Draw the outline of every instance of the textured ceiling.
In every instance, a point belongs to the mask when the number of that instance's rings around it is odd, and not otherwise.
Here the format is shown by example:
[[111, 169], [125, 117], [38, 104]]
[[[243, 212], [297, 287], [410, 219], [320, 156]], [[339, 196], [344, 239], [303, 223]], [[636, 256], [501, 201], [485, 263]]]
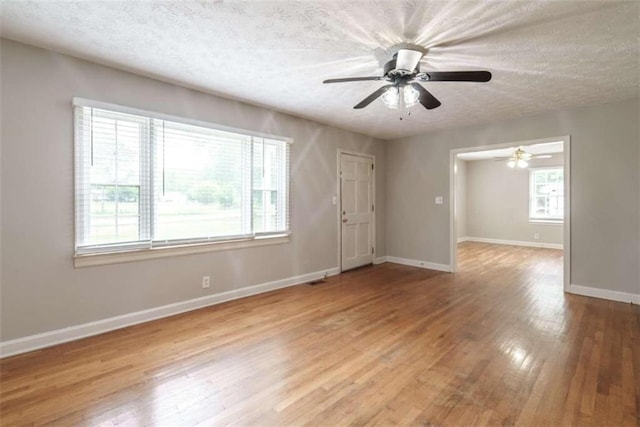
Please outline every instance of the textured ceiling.
[[[1, 34], [5, 37], [270, 108], [385, 139], [417, 134], [431, 130], [522, 116], [564, 107], [614, 101], [638, 96], [640, 83], [640, 2], [598, 1], [323, 1], [77, 1], [4, 1], [1, 7]], [[491, 83], [426, 82], [426, 86], [443, 104], [430, 112], [418, 106], [402, 112], [387, 109], [379, 100], [360, 111], [351, 108], [380, 85], [379, 81], [324, 85], [321, 80], [338, 77], [380, 75], [391, 46], [407, 41], [429, 49], [421, 64], [422, 71], [487, 69], [494, 74]]]

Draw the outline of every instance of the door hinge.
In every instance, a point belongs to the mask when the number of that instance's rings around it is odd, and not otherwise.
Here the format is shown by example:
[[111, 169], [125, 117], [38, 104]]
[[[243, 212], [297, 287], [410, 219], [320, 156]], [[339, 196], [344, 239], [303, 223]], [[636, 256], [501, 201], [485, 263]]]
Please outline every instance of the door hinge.
[[372, 170], [374, 170], [374, 165], [372, 162]]
[[371, 253], [374, 254], [374, 249], [372, 246], [371, 251]]
[[372, 212], [376, 211], [375, 210], [373, 203], [372, 206]]

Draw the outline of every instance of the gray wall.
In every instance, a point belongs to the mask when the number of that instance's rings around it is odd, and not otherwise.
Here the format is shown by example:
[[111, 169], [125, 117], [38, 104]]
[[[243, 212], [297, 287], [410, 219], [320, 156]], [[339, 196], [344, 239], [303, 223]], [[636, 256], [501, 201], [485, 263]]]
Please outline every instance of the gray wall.
[[[1, 46], [1, 184], [1, 302], [2, 318], [1, 337], [3, 341], [261, 283], [337, 267], [337, 207], [332, 205], [332, 197], [337, 191], [337, 152], [339, 148], [374, 154], [376, 158], [377, 222], [377, 256], [385, 255], [385, 146], [382, 141], [246, 104], [221, 98], [3, 39]], [[74, 228], [73, 205], [73, 126], [71, 100], [75, 96], [98, 100], [251, 130], [293, 137], [291, 187], [292, 235], [289, 244], [233, 250], [77, 269], [73, 268]], [[212, 275], [212, 288], [204, 290], [199, 286], [202, 275]]]
[[[445, 264], [449, 264], [449, 158], [451, 149], [523, 141], [571, 134], [571, 201], [572, 205], [571, 220], [571, 284], [640, 294], [638, 261], [640, 255], [638, 241], [640, 217], [639, 134], [639, 99], [622, 102], [558, 111], [519, 119], [435, 132], [387, 142], [387, 203], [391, 208], [387, 213], [387, 255]], [[436, 195], [445, 195], [445, 205], [434, 205], [433, 200]]]
[[[530, 242], [534, 243], [563, 244], [563, 226], [559, 224], [529, 223], [529, 169], [508, 168], [505, 162], [497, 162], [493, 160], [467, 161], [466, 176], [466, 223], [467, 237], [473, 237]], [[532, 159], [529, 163], [531, 168], [563, 165], [563, 154], [556, 154], [550, 159]], [[539, 234], [539, 240], [534, 238], [535, 233]]]

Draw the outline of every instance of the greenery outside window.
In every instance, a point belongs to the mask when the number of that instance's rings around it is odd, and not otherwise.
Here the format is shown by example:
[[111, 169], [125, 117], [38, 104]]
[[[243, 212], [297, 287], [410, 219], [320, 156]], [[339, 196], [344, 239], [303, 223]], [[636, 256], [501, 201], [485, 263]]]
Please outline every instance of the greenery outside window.
[[289, 139], [255, 134], [251, 132], [231, 130], [216, 125], [186, 120], [75, 98], [75, 154], [76, 255], [217, 242], [223, 242], [289, 235]]

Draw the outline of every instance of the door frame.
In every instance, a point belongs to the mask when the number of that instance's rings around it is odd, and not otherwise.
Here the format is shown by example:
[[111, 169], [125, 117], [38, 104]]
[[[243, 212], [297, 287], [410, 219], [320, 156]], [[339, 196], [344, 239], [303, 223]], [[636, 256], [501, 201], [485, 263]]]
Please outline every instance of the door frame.
[[[373, 178], [371, 182], [372, 200], [373, 205], [376, 206], [376, 172], [375, 155], [366, 153], [350, 151], [343, 149], [337, 149], [337, 190], [336, 194], [337, 199], [336, 208], [337, 238], [338, 247], [337, 254], [337, 263], [339, 271], [343, 272], [342, 259], [342, 216], [341, 218], [342, 203], [341, 159], [342, 155], [347, 155], [367, 158], [371, 160], [373, 165]], [[376, 213], [375, 208], [372, 213], [371, 229], [372, 237], [372, 245], [374, 250], [373, 257], [373, 261], [375, 261], [377, 255], [376, 236]]]
[[455, 273], [457, 269], [457, 233], [455, 217], [455, 211], [456, 207], [455, 200], [456, 191], [455, 184], [455, 161], [459, 153], [469, 152], [484, 151], [493, 149], [515, 147], [522, 145], [527, 145], [563, 141], [564, 169], [564, 191], [565, 195], [564, 206], [563, 233], [563, 291], [569, 292], [571, 276], [571, 226], [570, 222], [571, 214], [571, 139], [570, 135], [565, 135], [556, 137], [549, 137], [538, 139], [495, 144], [454, 149], [450, 150], [450, 162], [449, 167], [450, 173], [449, 180], [450, 192], [449, 190], [450, 206], [449, 216], [450, 226], [450, 268], [452, 273]]

